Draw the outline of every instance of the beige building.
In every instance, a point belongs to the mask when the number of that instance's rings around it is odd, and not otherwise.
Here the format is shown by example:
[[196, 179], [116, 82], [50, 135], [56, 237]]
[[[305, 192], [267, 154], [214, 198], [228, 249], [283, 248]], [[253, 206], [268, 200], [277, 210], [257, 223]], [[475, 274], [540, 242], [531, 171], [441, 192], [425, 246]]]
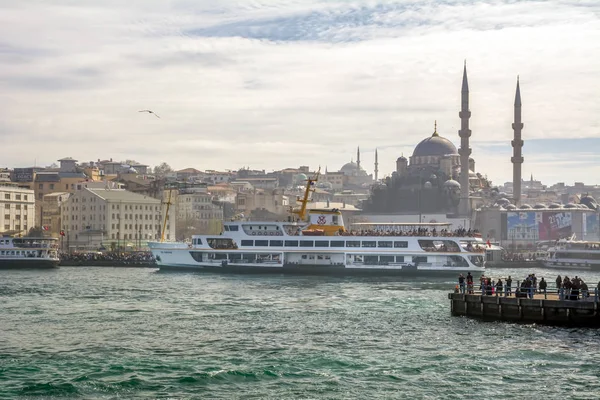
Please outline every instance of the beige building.
[[62, 225], [62, 221], [61, 214], [62, 204], [66, 202], [71, 195], [70, 193], [64, 192], [58, 192], [45, 195], [43, 199], [41, 212], [42, 216], [41, 225], [47, 235], [59, 238]]
[[33, 227], [35, 223], [35, 204], [34, 191], [30, 189], [21, 187], [14, 183], [8, 183], [2, 182], [0, 185], [0, 209], [3, 211], [2, 216], [2, 222], [0, 225], [0, 233], [19, 235], [24, 235], [28, 233], [29, 229]]
[[184, 240], [190, 237], [194, 234], [217, 234], [222, 231], [223, 211], [221, 206], [212, 202], [216, 199], [213, 194], [209, 193], [206, 186], [201, 187], [185, 188], [179, 190], [176, 201], [178, 229], [178, 240]]
[[288, 215], [290, 203], [288, 197], [284, 193], [282, 189], [267, 190], [255, 189], [255, 190], [243, 192], [239, 192], [236, 196], [236, 210], [238, 213], [242, 213], [249, 217], [254, 210], [268, 211], [268, 212], [282, 217]]
[[[100, 248], [130, 250], [141, 249], [147, 247], [147, 241], [160, 240], [166, 211], [165, 205], [161, 200], [119, 189], [99, 188], [83, 188], [72, 195], [62, 206], [62, 228], [65, 234], [63, 238], [62, 249], [67, 250], [96, 249]], [[175, 210], [171, 207], [166, 225], [164, 240], [175, 240]]]

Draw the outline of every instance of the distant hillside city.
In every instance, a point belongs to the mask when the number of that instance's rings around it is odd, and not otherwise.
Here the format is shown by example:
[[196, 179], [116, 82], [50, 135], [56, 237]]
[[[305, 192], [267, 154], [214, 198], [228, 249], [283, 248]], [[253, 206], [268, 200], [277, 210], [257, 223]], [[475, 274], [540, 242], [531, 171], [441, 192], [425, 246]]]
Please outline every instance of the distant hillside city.
[[469, 88], [465, 64], [461, 88], [459, 148], [437, 132], [437, 123], [433, 123], [433, 133], [427, 134], [408, 158], [401, 155], [397, 158], [395, 171], [380, 179], [378, 153], [374, 152], [373, 175], [366, 171], [358, 148], [355, 157], [338, 169], [318, 169], [302, 166], [270, 172], [245, 168], [234, 171], [201, 170], [190, 168], [175, 171], [165, 162], [154, 167], [130, 160], [99, 159], [82, 163], [68, 156], [48, 167], [0, 169], [0, 207], [5, 211], [0, 231], [3, 235], [45, 235], [60, 238], [62, 251], [100, 250], [105, 249], [138, 250], [147, 248], [148, 240], [189, 240], [193, 234], [220, 234], [223, 220], [286, 220], [304, 192], [308, 178], [319, 177], [310, 194], [312, 209], [340, 209], [349, 230], [357, 223], [371, 223], [375, 229], [384, 229], [388, 223], [418, 224], [424, 230], [430, 223], [446, 223], [450, 229], [476, 229], [487, 239], [515, 251], [531, 251], [540, 241], [550, 241], [573, 236], [580, 239], [600, 241], [598, 198], [600, 187], [576, 183], [573, 187], [561, 182], [548, 187], [531, 177], [526, 181], [522, 177], [523, 154], [520, 83], [516, 83], [512, 147], [513, 181], [495, 187], [484, 173], [477, 172], [469, 141], [472, 134], [470, 128]]

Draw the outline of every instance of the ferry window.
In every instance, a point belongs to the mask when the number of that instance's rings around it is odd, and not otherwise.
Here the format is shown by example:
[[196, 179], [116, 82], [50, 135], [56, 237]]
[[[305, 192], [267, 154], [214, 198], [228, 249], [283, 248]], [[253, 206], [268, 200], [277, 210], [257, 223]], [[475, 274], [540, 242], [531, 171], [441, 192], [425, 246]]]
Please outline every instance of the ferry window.
[[307, 255], [302, 255], [301, 258], [303, 259], [307, 259]]
[[413, 256], [412, 261], [415, 263], [426, 263], [427, 261], [427, 256]]
[[247, 262], [255, 262], [256, 260], [256, 254], [243, 254], [243, 255], [242, 259], [246, 261]]
[[394, 262], [394, 256], [382, 256], [384, 255], [380, 256], [379, 255], [379, 259], [381, 263], [386, 263]]
[[394, 248], [407, 248], [408, 246], [408, 242], [406, 241], [394, 241]]
[[252, 240], [241, 240], [241, 245], [244, 246], [253, 246], [254, 241]]
[[271, 240], [270, 242], [270, 246], [273, 247], [282, 247], [283, 245], [283, 241], [281, 240]]
[[396, 258], [396, 262], [404, 262], [404, 256], [395, 256]]
[[377, 265], [379, 261], [378, 260], [378, 256], [365, 255], [364, 258], [364, 263], [368, 265]]
[[239, 226], [237, 225], [230, 225], [229, 228], [230, 231], [237, 231], [239, 230]]
[[313, 247], [313, 241], [307, 240], [301, 240], [299, 243], [300, 247]]
[[315, 247], [329, 247], [329, 242], [327, 241], [315, 241]]
[[344, 241], [331, 241], [330, 243], [330, 247], [344, 247]]
[[362, 247], [370, 247], [368, 248], [376, 247], [376, 242], [374, 241], [362, 241]]
[[268, 240], [256, 240], [255, 242], [255, 246], [266, 246], [264, 247], [268, 246]]
[[292, 247], [298, 247], [298, 241], [296, 240], [286, 240], [285, 242], [285, 246]]
[[339, 219], [337, 215], [333, 215], [332, 218], [332, 225], [338, 225], [339, 223]]
[[225, 225], [224, 228], [225, 231], [229, 231], [229, 226], [227, 225]]
[[346, 244], [347, 247], [360, 247], [360, 241], [347, 241]]
[[378, 247], [383, 248], [391, 248], [392, 246], [392, 241], [379, 241], [378, 243]]

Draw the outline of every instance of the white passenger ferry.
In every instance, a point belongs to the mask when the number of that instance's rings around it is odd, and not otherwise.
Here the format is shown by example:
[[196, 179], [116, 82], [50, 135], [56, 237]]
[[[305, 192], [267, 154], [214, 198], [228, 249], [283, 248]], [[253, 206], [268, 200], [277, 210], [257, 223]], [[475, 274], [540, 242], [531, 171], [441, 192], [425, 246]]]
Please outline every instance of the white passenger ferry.
[[57, 267], [59, 263], [58, 248], [58, 241], [54, 238], [46, 238], [26, 237], [22, 238], [8, 237], [0, 237], [0, 269], [5, 268], [50, 268]]
[[[173, 242], [155, 242], [148, 244], [161, 270], [175, 269], [226, 272], [263, 272], [301, 274], [369, 274], [385, 275], [410, 274], [455, 275], [468, 272], [477, 273], [484, 271], [485, 244], [480, 238], [466, 235], [458, 236], [448, 231], [449, 224], [438, 223], [434, 224], [355, 224], [360, 230], [350, 232], [345, 230], [341, 212], [337, 209], [314, 209], [306, 212], [308, 196], [315, 179], [309, 179], [301, 208], [293, 213], [299, 216], [297, 222], [265, 222], [241, 220], [226, 222], [221, 235], [193, 235], [191, 243]], [[308, 217], [304, 223], [306, 213]]]
[[561, 239], [556, 242], [554, 246], [550, 246], [547, 251], [548, 255], [543, 265], [548, 268], [559, 269], [597, 270], [600, 271], [600, 242], [596, 241], [579, 241], [573, 237], [566, 239]]

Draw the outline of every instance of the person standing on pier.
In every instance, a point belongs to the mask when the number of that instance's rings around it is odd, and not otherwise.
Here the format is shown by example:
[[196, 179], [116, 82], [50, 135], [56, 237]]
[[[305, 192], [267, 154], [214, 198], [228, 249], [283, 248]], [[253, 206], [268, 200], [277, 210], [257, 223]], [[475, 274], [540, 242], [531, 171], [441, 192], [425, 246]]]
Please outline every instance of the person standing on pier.
[[510, 275], [509, 275], [505, 282], [506, 282], [506, 296], [511, 296], [512, 294], [511, 286], [512, 284], [512, 279]]
[[460, 274], [458, 280], [460, 291], [461, 294], [464, 294], [465, 292], [465, 279], [463, 275], [464, 274]]
[[544, 295], [546, 294], [547, 284], [547, 283], [543, 277], [542, 277], [539, 283], [539, 292], [544, 294]]
[[496, 294], [499, 296], [501, 296], [503, 291], [503, 283], [501, 279], [502, 278], [498, 278], [498, 281], [496, 283]]
[[562, 279], [560, 275], [557, 276], [556, 281], [557, 293], [561, 293], [560, 292], [562, 285]]
[[[466, 278], [468, 292], [469, 294], [473, 294], [473, 277], [469, 271]], [[599, 284], [600, 286], [600, 283]]]

